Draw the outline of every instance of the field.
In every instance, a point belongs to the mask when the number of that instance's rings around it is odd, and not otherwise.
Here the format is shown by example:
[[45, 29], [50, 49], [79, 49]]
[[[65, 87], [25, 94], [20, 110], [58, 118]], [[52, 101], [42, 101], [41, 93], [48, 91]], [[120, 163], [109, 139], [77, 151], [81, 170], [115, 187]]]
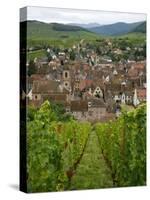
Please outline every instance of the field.
[[[34, 60], [35, 57], [40, 58], [47, 57], [46, 47], [47, 49], [49, 46], [53, 47], [57, 47], [60, 49], [68, 48], [72, 48], [74, 44], [75, 45], [76, 45], [80, 43], [80, 41], [84, 41], [84, 43], [88, 43], [89, 44], [94, 48], [102, 48], [104, 45], [104, 49], [107, 44], [105, 42], [107, 39], [112, 42], [112, 43], [114, 46], [114, 48], [123, 48], [127, 46], [131, 48], [136, 47], [141, 47], [141, 45], [144, 46], [146, 45], [146, 38], [145, 34], [141, 33], [132, 33], [121, 36], [109, 37], [105, 36], [96, 36], [90, 33], [83, 33], [83, 35], [81, 34], [82, 32], [80, 32], [74, 37], [70, 36], [69, 38], [62, 39], [58, 33], [59, 36], [55, 35], [55, 38], [51, 38], [51, 37], [42, 39], [44, 38], [36, 37], [38, 38], [31, 37], [28, 40], [28, 44], [31, 48], [33, 46], [37, 48], [37, 50], [34, 50], [27, 53], [27, 56], [28, 60]], [[126, 53], [128, 54], [124, 53], [124, 55], [126, 57], [130, 55], [130, 52]], [[106, 53], [109, 55], [110, 53], [111, 52]], [[71, 35], [71, 33], [67, 33], [70, 35]]]
[[129, 112], [125, 112], [121, 117], [116, 120], [105, 123], [98, 123], [93, 125], [87, 122], [85, 123], [80, 123], [71, 118], [72, 117], [66, 119], [65, 115], [60, 119], [59, 117], [60, 113], [56, 113], [50, 103], [47, 100], [41, 107], [40, 109], [29, 108], [28, 119], [28, 124], [27, 147], [28, 151], [27, 156], [28, 180], [28, 192], [62, 191], [67, 190], [90, 189], [98, 188], [130, 186], [140, 185], [141, 186], [146, 184], [146, 108], [145, 104], [141, 105], [136, 109]]
[[34, 60], [34, 58], [41, 58], [46, 57], [46, 50], [42, 49], [43, 50], [39, 50], [28, 52], [27, 57], [28, 60]]

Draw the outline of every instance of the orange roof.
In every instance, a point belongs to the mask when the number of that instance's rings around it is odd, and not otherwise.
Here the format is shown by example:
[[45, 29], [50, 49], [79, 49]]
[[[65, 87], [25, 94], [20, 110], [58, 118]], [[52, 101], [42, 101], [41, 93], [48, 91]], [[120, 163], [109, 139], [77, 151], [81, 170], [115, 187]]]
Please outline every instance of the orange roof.
[[30, 79], [34, 80], [32, 81], [37, 80], [44, 80], [45, 79], [45, 75], [39, 74], [32, 74], [30, 77]]
[[144, 63], [135, 63], [132, 65], [134, 68], [135, 69], [140, 70], [144, 69], [145, 65]]
[[46, 93], [59, 92], [59, 83], [55, 81], [51, 80], [42, 80], [38, 81], [33, 81], [33, 91], [31, 92], [35, 93], [39, 93], [43, 94]]
[[138, 70], [134, 68], [130, 68], [132, 69], [129, 69], [128, 73], [130, 77], [133, 77], [138, 76]]
[[83, 64], [83, 68], [85, 71], [90, 69], [88, 68], [90, 68], [88, 64]]
[[81, 100], [73, 100], [75, 101], [71, 101], [71, 111], [83, 111], [81, 112], [86, 111], [88, 110], [88, 105], [87, 101]]
[[146, 98], [146, 89], [137, 89], [137, 93], [138, 97], [145, 98]]
[[93, 81], [92, 80], [84, 79], [86, 80], [81, 80], [79, 86], [80, 90], [82, 90], [87, 87], [90, 87], [92, 85]]

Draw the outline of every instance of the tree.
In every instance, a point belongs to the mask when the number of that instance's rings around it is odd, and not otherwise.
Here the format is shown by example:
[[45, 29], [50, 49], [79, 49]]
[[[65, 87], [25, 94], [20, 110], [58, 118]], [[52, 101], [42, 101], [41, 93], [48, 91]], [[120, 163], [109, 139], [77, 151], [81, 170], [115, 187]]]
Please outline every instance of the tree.
[[29, 63], [28, 70], [28, 75], [31, 76], [31, 75], [36, 73], [37, 71], [36, 65], [35, 65], [34, 61], [31, 60]]
[[66, 113], [65, 108], [62, 104], [55, 103], [51, 103], [51, 107], [54, 113], [56, 114], [58, 122], [59, 121], [68, 121], [73, 117], [71, 115]]
[[52, 59], [52, 57], [50, 53], [48, 51], [47, 54], [47, 56], [49, 63]]
[[71, 60], [75, 60], [75, 53], [76, 52], [72, 51], [70, 53], [70, 58]]

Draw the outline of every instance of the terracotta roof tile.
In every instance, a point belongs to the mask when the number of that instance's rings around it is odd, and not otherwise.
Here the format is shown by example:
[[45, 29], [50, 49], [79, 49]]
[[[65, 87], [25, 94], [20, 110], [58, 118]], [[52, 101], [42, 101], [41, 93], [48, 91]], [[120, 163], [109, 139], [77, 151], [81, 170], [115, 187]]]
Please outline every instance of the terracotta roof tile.
[[82, 111], [83, 112], [88, 110], [88, 105], [87, 101], [81, 100], [75, 100], [77, 101], [73, 100], [75, 101], [71, 101], [71, 111]]
[[142, 98], [146, 98], [146, 89], [137, 89], [137, 93], [138, 97]]
[[55, 81], [49, 80], [43, 80], [41, 81], [34, 81], [33, 84], [33, 93], [42, 93], [40, 94], [44, 93], [48, 93], [57, 92], [59, 91], [59, 83]]

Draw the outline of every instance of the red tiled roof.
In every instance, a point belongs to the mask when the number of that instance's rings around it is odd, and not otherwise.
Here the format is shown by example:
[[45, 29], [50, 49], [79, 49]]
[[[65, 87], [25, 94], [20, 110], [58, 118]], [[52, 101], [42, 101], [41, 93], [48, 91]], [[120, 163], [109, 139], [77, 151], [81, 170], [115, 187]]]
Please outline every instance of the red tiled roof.
[[144, 63], [135, 63], [132, 65], [134, 68], [135, 69], [140, 70], [144, 69], [145, 65]]
[[83, 112], [88, 110], [88, 105], [87, 101], [81, 100], [73, 100], [75, 101], [71, 101], [71, 111], [79, 111]]
[[55, 102], [60, 103], [66, 102], [67, 98], [66, 94], [49, 94], [47, 95], [42, 95], [43, 101], [47, 100]]
[[79, 89], [82, 90], [87, 87], [90, 87], [92, 85], [93, 81], [92, 80], [84, 79], [86, 80], [81, 80], [79, 85]]
[[142, 98], [146, 98], [146, 89], [137, 89], [137, 93], [138, 97]]
[[105, 108], [106, 106], [103, 100], [101, 99], [93, 99], [89, 102], [91, 102], [91, 107], [101, 107]]
[[32, 74], [30, 77], [31, 80], [33, 81], [40, 80], [44, 80], [45, 79], [45, 75], [37, 74]]
[[59, 92], [59, 83], [55, 81], [49, 80], [42, 80], [40, 81], [34, 81], [33, 84], [33, 93], [42, 93], [40, 94], [46, 93]]
[[83, 64], [83, 68], [85, 71], [90, 69], [88, 68], [90, 68], [88, 64]]
[[138, 76], [138, 70], [136, 69], [130, 68], [132, 69], [129, 69], [128, 73], [130, 77], [134, 77]]

